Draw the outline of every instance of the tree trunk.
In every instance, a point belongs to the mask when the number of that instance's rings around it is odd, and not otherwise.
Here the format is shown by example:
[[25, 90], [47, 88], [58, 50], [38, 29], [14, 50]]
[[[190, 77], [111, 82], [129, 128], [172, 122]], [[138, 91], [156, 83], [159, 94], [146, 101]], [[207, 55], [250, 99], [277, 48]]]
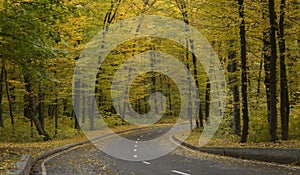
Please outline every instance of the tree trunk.
[[210, 82], [208, 77], [206, 83], [206, 87], [205, 102], [205, 120], [207, 125], [209, 122], [209, 118], [210, 102], [210, 88], [211, 90], [210, 86]]
[[76, 114], [74, 110], [79, 111], [81, 110], [79, 110], [80, 102], [80, 89], [79, 91], [80, 84], [80, 80], [75, 80], [75, 87], [74, 102], [73, 101], [74, 105], [73, 103], [74, 106], [73, 113], [75, 113], [74, 119], [75, 118], [74, 124], [74, 128], [77, 129], [78, 133], [80, 129], [79, 124], [79, 118], [78, 113]]
[[276, 98], [276, 85], [277, 81], [276, 76], [276, 65], [277, 57], [276, 30], [277, 26], [276, 21], [276, 17], [274, 0], [269, 0], [269, 10], [270, 30], [270, 41], [271, 51], [270, 70], [270, 141], [276, 142], [277, 138], [277, 110], [276, 103], [277, 105]]
[[[200, 89], [198, 77], [197, 63], [197, 59], [193, 52], [194, 52], [194, 40], [190, 40], [191, 49], [192, 53], [193, 66], [194, 72], [194, 77], [196, 86], [198, 90], [199, 93]], [[198, 118], [199, 122], [199, 127], [202, 128], [204, 127], [203, 122], [203, 115], [201, 101], [197, 101], [199, 102], [195, 102], [196, 109], [198, 113], [199, 119]], [[199, 95], [199, 100], [200, 98], [200, 93]]]
[[233, 106], [234, 110], [233, 115], [233, 130], [234, 134], [239, 135], [240, 135], [241, 128], [240, 119], [240, 100], [239, 89], [237, 83], [237, 77], [236, 75], [237, 71], [237, 67], [236, 52], [233, 47], [234, 42], [232, 39], [230, 42], [230, 46], [228, 56], [228, 72], [230, 73], [229, 76], [229, 83], [231, 86], [232, 91], [233, 95]]
[[260, 65], [258, 78], [257, 83], [257, 93], [256, 97], [257, 103], [258, 105], [258, 100], [260, 92], [261, 86], [261, 80], [262, 74], [263, 60], [261, 60]]
[[34, 100], [32, 87], [31, 82], [29, 76], [24, 71], [24, 79], [25, 87], [27, 92], [28, 108], [28, 115], [35, 125], [37, 130], [40, 136], [42, 134], [44, 141], [52, 140], [51, 139], [47, 132], [43, 129], [41, 124], [38, 118], [36, 117], [35, 106]]
[[12, 128], [14, 125], [14, 119], [12, 105], [13, 107], [12, 102], [13, 104], [12, 100], [14, 98], [11, 98], [10, 94], [10, 90], [7, 76], [7, 72], [5, 68], [5, 63], [4, 66], [4, 73], [5, 81], [6, 93], [9, 106], [9, 109], [11, 122]]
[[[269, 123], [270, 121], [269, 117], [270, 111], [270, 59], [271, 61], [270, 52], [270, 38], [268, 32], [270, 30], [266, 29], [263, 32], [263, 55], [264, 65], [265, 79], [264, 83], [266, 88], [266, 96], [267, 104], [268, 118]], [[262, 16], [264, 22], [266, 22], [268, 17], [268, 13], [267, 1], [265, 0], [263, 0], [261, 1], [263, 9]]]
[[43, 129], [44, 129], [44, 95], [43, 88], [41, 84], [41, 81], [39, 84], [38, 103], [39, 101], [38, 108], [38, 113], [40, 122]]
[[248, 103], [247, 80], [247, 67], [246, 48], [246, 33], [245, 28], [244, 9], [244, 0], [238, 0], [239, 6], [239, 16], [241, 20], [240, 27], [240, 37], [241, 53], [242, 73], [242, 104], [243, 104], [242, 108], [243, 116], [243, 128], [241, 138], [241, 143], [243, 143], [247, 142], [249, 125], [248, 107]]
[[2, 117], [3, 111], [3, 107], [2, 103], [3, 97], [4, 92], [3, 92], [4, 76], [4, 65], [5, 61], [4, 63], [4, 58], [2, 58], [2, 64], [0, 76], [0, 127], [4, 127], [3, 116]]
[[58, 103], [58, 97], [56, 93], [55, 106], [54, 104], [55, 108], [55, 124], [54, 128], [55, 126], [54, 130], [55, 128], [54, 135], [55, 136], [57, 136], [58, 132], [58, 116], [59, 112]]
[[285, 56], [286, 49], [285, 48], [285, 41], [284, 36], [285, 38], [284, 29], [285, 9], [286, 4], [286, 0], [281, 0], [280, 12], [279, 31], [279, 41], [280, 61], [280, 114], [281, 118], [282, 134], [282, 140], [286, 140], [288, 139], [289, 127], [289, 103], [288, 88], [286, 71]]

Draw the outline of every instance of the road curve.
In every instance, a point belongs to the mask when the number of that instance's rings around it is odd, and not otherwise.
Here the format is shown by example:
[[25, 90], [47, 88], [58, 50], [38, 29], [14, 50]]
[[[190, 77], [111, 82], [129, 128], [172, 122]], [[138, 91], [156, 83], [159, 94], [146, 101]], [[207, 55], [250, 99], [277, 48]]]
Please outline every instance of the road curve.
[[[251, 161], [246, 161], [233, 159], [219, 158], [217, 155], [212, 157], [187, 151], [180, 148], [166, 155], [159, 158], [147, 161], [131, 161], [121, 160], [108, 155], [96, 148], [93, 144], [90, 143], [85, 145], [73, 148], [51, 156], [38, 162], [33, 168], [31, 175], [41, 174], [46, 175], [112, 175], [116, 174], [121, 175], [186, 175], [241, 175], [300, 175], [299, 169], [294, 169], [287, 167], [274, 165]], [[143, 147], [139, 146], [142, 141], [149, 140], [160, 136], [167, 132], [170, 129], [166, 127], [153, 127], [145, 130], [141, 130], [137, 132], [122, 135], [122, 136], [135, 141], [130, 151], [120, 150], [123, 151], [126, 156], [138, 157], [143, 154]], [[109, 137], [98, 140], [104, 142], [110, 141], [112, 148], [118, 144], [113, 142], [113, 138]]]

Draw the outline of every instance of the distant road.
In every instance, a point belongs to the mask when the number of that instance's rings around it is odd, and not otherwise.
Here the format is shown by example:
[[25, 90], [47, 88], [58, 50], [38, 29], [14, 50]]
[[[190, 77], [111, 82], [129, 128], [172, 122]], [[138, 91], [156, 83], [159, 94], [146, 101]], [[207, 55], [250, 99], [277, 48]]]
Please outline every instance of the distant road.
[[[191, 151], [180, 148], [160, 158], [148, 161], [140, 161], [138, 162], [121, 160], [110, 156], [99, 150], [92, 144], [86, 144], [86, 145], [78, 147], [56, 154], [41, 161], [34, 167], [32, 175], [38, 174], [47, 175], [108, 175], [112, 175], [116, 174], [121, 175], [300, 175], [300, 171], [283, 166], [273, 165], [259, 162], [239, 160], [228, 158], [221, 158], [217, 156], [211, 156], [200, 153], [195, 153]], [[122, 136], [132, 140], [136, 140], [136, 144], [132, 145], [132, 150], [124, 153], [134, 157], [143, 154], [143, 150], [139, 146], [139, 142], [146, 140], [150, 140], [159, 136], [166, 132], [170, 128], [162, 127], [155, 127], [150, 129], [149, 129], [127, 134]], [[104, 142], [106, 138], [99, 140]], [[111, 147], [115, 146], [113, 141]]]

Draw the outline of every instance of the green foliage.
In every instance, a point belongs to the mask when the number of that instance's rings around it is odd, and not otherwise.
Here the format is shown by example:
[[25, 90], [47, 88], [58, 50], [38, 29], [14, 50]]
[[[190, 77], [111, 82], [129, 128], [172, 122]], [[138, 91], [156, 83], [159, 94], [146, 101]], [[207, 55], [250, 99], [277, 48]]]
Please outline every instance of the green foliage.
[[[0, 142], [32, 142], [41, 141], [43, 140], [42, 136], [38, 135], [38, 134], [34, 126], [33, 130], [31, 130], [30, 124], [30, 120], [22, 116], [15, 116], [15, 120], [16, 122], [14, 126], [12, 127], [8, 118], [4, 122], [5, 127], [4, 128], [0, 128]], [[47, 118], [45, 121], [46, 125], [46, 129], [50, 135], [50, 136], [55, 138], [56, 139], [63, 139], [70, 138], [78, 134], [77, 130], [75, 130], [73, 126], [74, 124], [74, 120], [70, 120], [70, 119], [66, 117], [63, 117], [59, 118], [59, 128], [58, 133], [55, 137], [54, 132], [54, 119]], [[31, 131], [34, 131], [33, 132], [33, 137], [31, 137]]]

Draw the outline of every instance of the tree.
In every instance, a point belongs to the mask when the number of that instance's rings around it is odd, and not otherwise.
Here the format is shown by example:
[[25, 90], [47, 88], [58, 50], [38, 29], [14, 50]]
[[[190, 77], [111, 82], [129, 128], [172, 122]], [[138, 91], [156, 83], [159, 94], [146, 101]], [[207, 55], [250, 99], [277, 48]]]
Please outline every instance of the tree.
[[248, 105], [247, 78], [247, 62], [246, 53], [247, 55], [246, 48], [246, 35], [245, 26], [244, 7], [244, 1], [242, 0], [238, 0], [239, 8], [240, 25], [240, 38], [241, 54], [242, 74], [242, 101], [243, 107], [242, 105], [243, 119], [243, 126], [241, 138], [241, 143], [243, 143], [247, 142], [248, 132], [249, 126]]
[[271, 48], [270, 69], [270, 141], [275, 142], [277, 139], [277, 109], [276, 105], [277, 105], [276, 99], [276, 95], [277, 85], [276, 86], [277, 80], [277, 76], [276, 78], [277, 73], [276, 69], [277, 55], [276, 33], [277, 27], [276, 18], [275, 5], [274, 0], [269, 0], [269, 14], [270, 34], [270, 44]]
[[282, 140], [286, 140], [288, 139], [289, 121], [289, 101], [288, 88], [286, 71], [285, 56], [286, 49], [285, 40], [285, 34], [284, 30], [285, 20], [285, 14], [286, 0], [281, 0], [280, 9], [279, 31], [278, 33], [279, 37], [279, 42], [280, 62], [280, 114], [281, 118], [282, 136]]
[[230, 75], [229, 76], [229, 85], [231, 85], [231, 89], [233, 94], [233, 107], [234, 111], [233, 112], [233, 116], [234, 120], [233, 121], [233, 133], [239, 135], [241, 130], [240, 119], [240, 99], [239, 88], [237, 82], [237, 74], [236, 76], [237, 71], [237, 67], [236, 52], [234, 48], [234, 40], [231, 40], [230, 43], [228, 57], [228, 71]]

